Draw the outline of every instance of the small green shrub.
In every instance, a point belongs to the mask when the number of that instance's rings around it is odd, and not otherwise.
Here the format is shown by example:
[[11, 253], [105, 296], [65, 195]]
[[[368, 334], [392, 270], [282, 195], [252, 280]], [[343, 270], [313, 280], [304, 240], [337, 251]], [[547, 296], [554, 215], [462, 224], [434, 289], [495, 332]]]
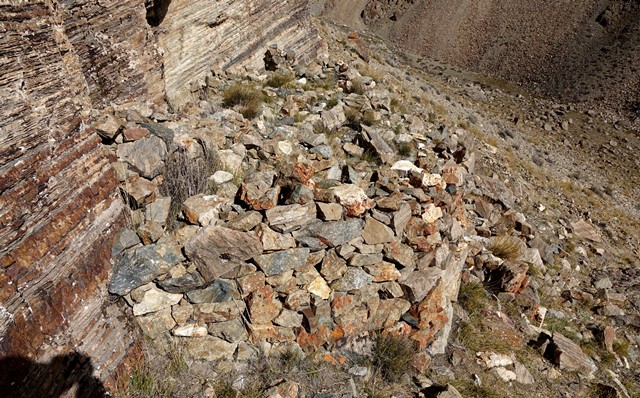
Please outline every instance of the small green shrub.
[[337, 105], [339, 101], [335, 98], [331, 98], [327, 101], [326, 106], [326, 108], [329, 109], [331, 109]]
[[488, 297], [487, 292], [481, 283], [463, 283], [460, 287], [458, 298], [460, 305], [470, 314], [474, 314], [488, 307]]

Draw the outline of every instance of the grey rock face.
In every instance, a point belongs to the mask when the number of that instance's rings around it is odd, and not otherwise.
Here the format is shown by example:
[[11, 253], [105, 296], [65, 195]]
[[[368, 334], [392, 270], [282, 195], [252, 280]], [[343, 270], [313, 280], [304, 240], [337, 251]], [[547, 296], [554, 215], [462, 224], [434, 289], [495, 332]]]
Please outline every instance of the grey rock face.
[[233, 286], [229, 281], [220, 279], [216, 280], [210, 285], [203, 289], [193, 290], [186, 293], [187, 298], [191, 303], [196, 304], [206, 303], [223, 302], [231, 300], [236, 289]]
[[249, 259], [262, 253], [262, 245], [259, 239], [255, 235], [222, 227], [206, 227], [187, 242], [185, 246], [185, 254], [197, 265], [198, 269], [206, 281], [211, 281], [219, 277]]
[[310, 249], [306, 248], [299, 248], [275, 252], [270, 254], [266, 254], [254, 257], [255, 261], [263, 272], [268, 276], [276, 275], [299, 267], [305, 264], [310, 253]]
[[114, 273], [108, 287], [109, 292], [113, 294], [124, 295], [136, 288], [150, 282], [158, 276], [166, 271], [172, 266], [185, 260], [179, 249], [171, 245], [153, 244], [125, 252], [117, 261], [114, 268]]
[[339, 279], [335, 281], [331, 284], [331, 288], [337, 291], [347, 291], [359, 289], [369, 284], [373, 281], [373, 277], [360, 268], [356, 267], [349, 267], [344, 275]]
[[200, 275], [199, 273], [196, 272], [192, 273], [187, 273], [181, 276], [174, 278], [169, 278], [158, 282], [159, 286], [166, 291], [172, 293], [184, 293], [195, 289], [203, 285], [204, 285], [205, 281]]
[[311, 237], [316, 238], [331, 247], [339, 246], [362, 235], [363, 225], [363, 221], [358, 219], [350, 219], [345, 221], [325, 222], [316, 223], [309, 225], [294, 233], [294, 237], [298, 240], [298, 237]]
[[119, 158], [130, 164], [132, 168], [145, 178], [153, 179], [162, 172], [164, 165], [164, 161], [167, 157], [167, 149], [165, 144], [162, 139], [154, 136], [143, 139], [130, 143], [125, 143], [118, 146], [117, 154]]

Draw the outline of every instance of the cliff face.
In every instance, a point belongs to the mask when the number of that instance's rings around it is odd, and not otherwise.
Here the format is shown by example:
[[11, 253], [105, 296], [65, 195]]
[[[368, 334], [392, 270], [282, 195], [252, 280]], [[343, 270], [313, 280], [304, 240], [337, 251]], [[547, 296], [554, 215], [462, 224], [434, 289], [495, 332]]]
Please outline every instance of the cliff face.
[[637, 72], [640, 58], [640, 26], [637, 22], [640, 17], [640, 3], [619, 0], [578, 0], [570, 4], [538, 0], [523, 2], [503, 0], [489, 0], [453, 2], [444, 0], [417, 1], [363, 0], [336, 1], [327, 0], [325, 12], [332, 18], [338, 18], [356, 28], [367, 26], [379, 34], [415, 52], [472, 70], [521, 84], [532, 90], [573, 100], [599, 101], [617, 108], [638, 109], [637, 99], [640, 92], [640, 78]]
[[[66, 359], [49, 367], [38, 365], [70, 353], [78, 352], [87, 371], [104, 381], [136, 346], [135, 335], [118, 309], [109, 305], [105, 286], [109, 276], [112, 237], [121, 225], [121, 202], [116, 193], [117, 181], [110, 166], [111, 161], [99, 147], [99, 139], [91, 125], [90, 111], [111, 103], [134, 100], [159, 105], [164, 102], [166, 79], [168, 97], [181, 104], [189, 81], [202, 76], [212, 65], [232, 66], [258, 58], [261, 46], [275, 42], [304, 52], [316, 44], [309, 41], [299, 22], [303, 2], [288, 2], [284, 8], [274, 1], [207, 2], [130, 0], [49, 0], [33, 1], [11, 0], [0, 2], [0, 196], [0, 388], [0, 392], [15, 396], [34, 394], [39, 387], [58, 392], [70, 389], [58, 380], [67, 365], [78, 371], [77, 360]], [[165, 47], [165, 73], [163, 78], [163, 61], [157, 35]]]
[[[16, 375], [38, 383], [17, 384], [5, 392], [12, 396], [28, 396], [41, 388], [64, 390], [60, 377], [34, 362], [46, 362], [54, 356], [77, 352], [90, 357], [100, 379], [108, 376], [135, 345], [133, 334], [105, 303], [106, 291], [104, 287], [110, 268], [110, 237], [118, 225], [121, 204], [115, 193], [117, 182], [110, 168], [110, 161], [99, 148], [99, 139], [87, 122], [88, 110], [107, 102], [132, 98], [161, 99], [160, 66], [146, 25], [144, 6], [136, 2], [42, 1], [14, 1], [0, 6], [0, 115], [0, 349], [2, 357], [11, 356], [13, 360], [2, 360], [1, 386], [6, 389]], [[69, 371], [60, 367], [55, 372]]]
[[225, 0], [214, 2], [203, 0], [174, 0], [169, 4], [166, 14], [159, 25], [159, 41], [164, 53], [164, 72], [167, 95], [170, 102], [174, 107], [180, 107], [193, 98], [190, 91], [197, 91], [198, 81], [204, 82], [212, 67], [221, 70], [238, 70], [244, 67], [257, 68], [264, 66], [263, 59], [266, 48], [274, 44], [283, 49], [294, 50], [300, 58], [305, 58], [314, 53], [319, 43], [319, 36], [308, 24], [306, 1], [280, 1], [276, 0], [244, 1]]

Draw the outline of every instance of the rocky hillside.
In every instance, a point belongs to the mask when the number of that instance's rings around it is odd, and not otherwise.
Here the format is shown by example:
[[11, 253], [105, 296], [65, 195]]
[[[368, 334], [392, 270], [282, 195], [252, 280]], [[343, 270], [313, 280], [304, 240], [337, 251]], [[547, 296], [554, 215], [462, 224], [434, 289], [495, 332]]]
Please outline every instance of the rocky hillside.
[[[536, 96], [511, 84], [424, 56], [426, 42], [412, 38], [437, 26], [449, 29], [428, 51], [459, 65], [500, 74], [533, 88], [539, 75], [542, 92], [560, 94], [588, 77], [578, 65], [564, 60], [560, 39], [572, 44], [566, 59], [591, 59], [583, 49], [614, 43], [604, 52], [622, 61], [633, 55], [637, 2], [584, 2], [572, 14], [545, 2], [536, 17], [526, 6], [487, 1], [455, 9], [441, 2], [324, 1], [3, 1], [0, 5], [0, 396], [431, 396], [638, 397], [640, 166], [634, 121], [588, 102], [565, 103]], [[619, 68], [605, 58], [592, 62], [607, 77], [601, 103], [618, 105], [633, 98], [635, 57]], [[308, 20], [309, 12], [323, 10], [359, 31]], [[586, 44], [574, 35], [596, 20], [594, 39]], [[503, 52], [494, 41], [497, 27], [508, 27]], [[555, 11], [563, 23], [553, 24], [556, 42], [546, 39]], [[497, 63], [492, 54], [525, 54]]]
[[[117, 161], [114, 165], [129, 212], [129, 224], [121, 230], [114, 249], [114, 271], [108, 290], [123, 299], [149, 342], [147, 363], [133, 369], [133, 377], [122, 379], [117, 393], [126, 396], [299, 396], [630, 397], [638, 394], [638, 240], [637, 188], [628, 183], [638, 175], [629, 173], [627, 182], [616, 187], [600, 185], [608, 174], [595, 163], [579, 165], [585, 177], [576, 176], [573, 162], [581, 162], [581, 148], [568, 140], [555, 143], [568, 129], [611, 134], [617, 129], [594, 112], [514, 95], [463, 81], [464, 76], [433, 77], [411, 67], [412, 56], [400, 56], [376, 39], [323, 24], [322, 32], [330, 50], [326, 58], [305, 65], [297, 62], [294, 51], [267, 50], [263, 68], [249, 74], [209, 74], [199, 100], [177, 114], [153, 115], [138, 103], [105, 110], [104, 117], [114, 122], [99, 133]], [[619, 134], [604, 144], [606, 163], [622, 152], [637, 150], [636, 143]]]
[[326, 1], [325, 11], [330, 18], [359, 29], [365, 26], [385, 38], [416, 53], [481, 73], [517, 83], [534, 92], [570, 100], [578, 100], [625, 110], [634, 117], [638, 117], [640, 41], [640, 28], [637, 23], [640, 18], [640, 4], [636, 1], [617, 0], [607, 1], [585, 0], [572, 2], [570, 6], [561, 2], [536, 1], [520, 2], [493, 0], [454, 2], [443, 0], [417, 1], [352, 0], [348, 1]]

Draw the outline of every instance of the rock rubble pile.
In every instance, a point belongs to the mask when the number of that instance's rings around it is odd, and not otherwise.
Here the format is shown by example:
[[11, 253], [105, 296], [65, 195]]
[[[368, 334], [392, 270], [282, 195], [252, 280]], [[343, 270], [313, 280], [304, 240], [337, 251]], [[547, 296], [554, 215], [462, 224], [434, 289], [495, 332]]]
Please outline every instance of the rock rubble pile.
[[[244, 77], [212, 73], [201, 91], [201, 102], [179, 114], [158, 114], [138, 104], [116, 107], [103, 117], [99, 132], [112, 153], [123, 196], [130, 209], [130, 225], [121, 231], [113, 250], [114, 271], [108, 291], [125, 298], [144, 333], [153, 340], [182, 338], [193, 360], [248, 360], [263, 352], [292, 346], [303, 351], [333, 353], [352, 348], [358, 340], [378, 334], [409, 338], [420, 352], [418, 368], [428, 368], [430, 357], [446, 351], [461, 283], [482, 283], [501, 302], [517, 305], [540, 352], [559, 367], [591, 375], [598, 368], [575, 343], [558, 333], [541, 328], [547, 309], [541, 306], [537, 286], [528, 276], [529, 269], [544, 270], [554, 259], [559, 247], [543, 242], [525, 216], [514, 209], [517, 199], [502, 181], [476, 172], [476, 158], [468, 130], [435, 122], [421, 106], [400, 107], [387, 79], [368, 77], [343, 61], [325, 61], [305, 66], [297, 65], [294, 54], [270, 49], [265, 58], [269, 71]], [[533, 378], [524, 365], [513, 358], [494, 365], [496, 353], [478, 352], [478, 360], [506, 380], [531, 385]], [[568, 227], [577, 232], [590, 230], [588, 223]], [[247, 98], [233, 102], [228, 96], [240, 92]]]

